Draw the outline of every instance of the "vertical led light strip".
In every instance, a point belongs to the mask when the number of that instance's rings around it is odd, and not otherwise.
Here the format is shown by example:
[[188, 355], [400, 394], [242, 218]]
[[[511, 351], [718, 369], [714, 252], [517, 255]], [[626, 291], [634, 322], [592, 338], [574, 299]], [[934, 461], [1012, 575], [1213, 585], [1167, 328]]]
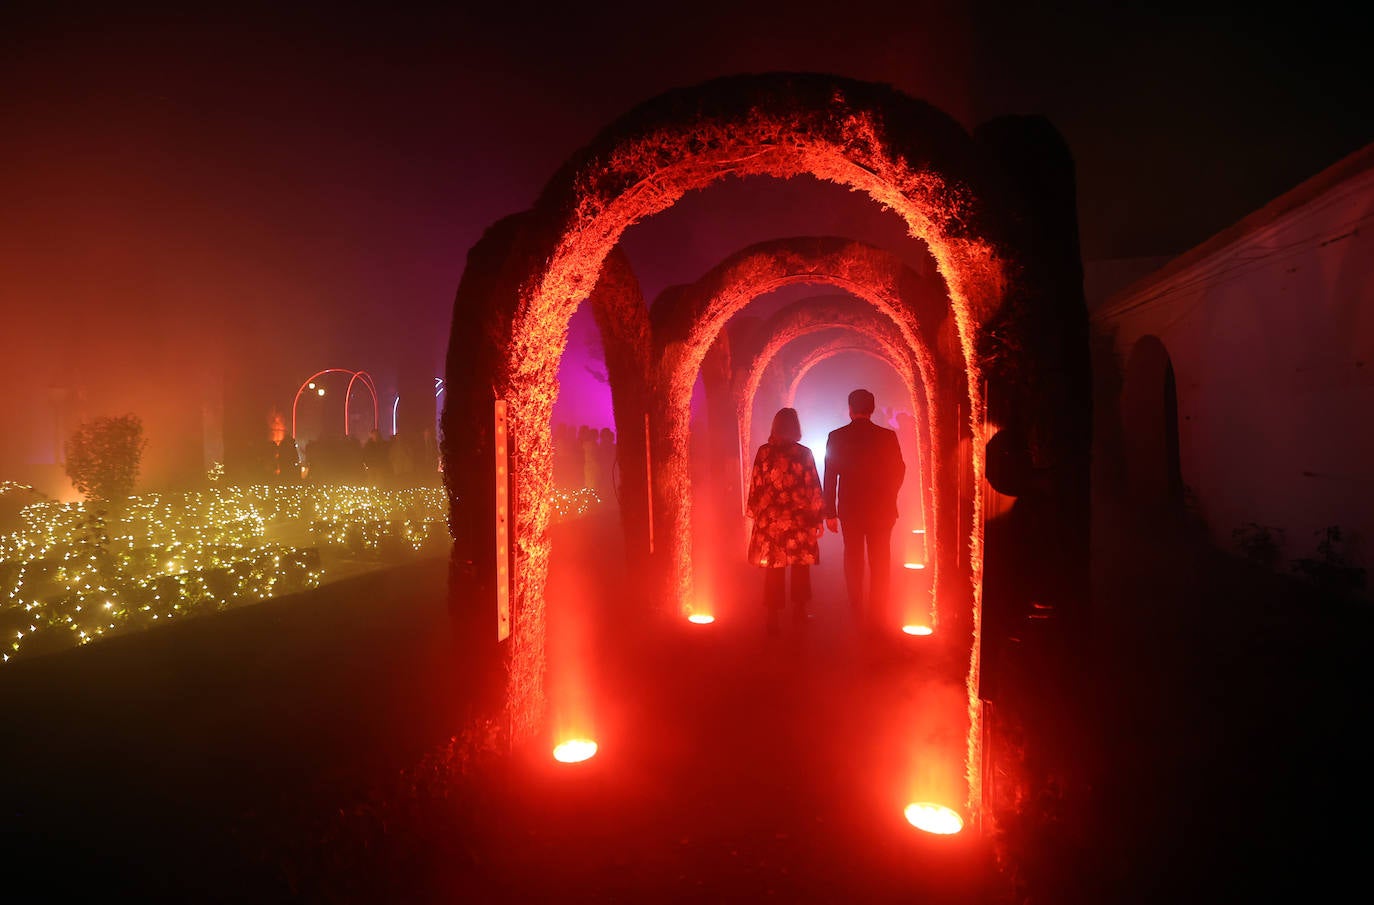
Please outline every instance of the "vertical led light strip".
[[648, 551], [651, 555], [654, 551], [653, 483], [652, 478], [652, 458], [650, 444], [650, 417], [647, 412], [644, 416], [647, 502], [648, 520]]
[[495, 402], [494, 415], [495, 482], [496, 589], [498, 642], [508, 638], [511, 630], [509, 589], [510, 585], [508, 458], [507, 401], [498, 398]]

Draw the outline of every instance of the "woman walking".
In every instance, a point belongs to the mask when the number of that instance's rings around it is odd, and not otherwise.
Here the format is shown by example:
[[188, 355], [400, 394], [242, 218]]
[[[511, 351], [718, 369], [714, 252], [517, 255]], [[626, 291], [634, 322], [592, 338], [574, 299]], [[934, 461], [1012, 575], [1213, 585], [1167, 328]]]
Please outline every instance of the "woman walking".
[[764, 568], [764, 601], [769, 635], [778, 635], [780, 614], [786, 603], [785, 576], [790, 567], [793, 623], [801, 623], [808, 619], [807, 606], [811, 598], [810, 566], [819, 563], [819, 538], [824, 530], [822, 519], [822, 489], [812, 450], [799, 443], [802, 433], [796, 409], [784, 407], [775, 414], [768, 441], [759, 448], [753, 464], [745, 513], [753, 522], [748, 549], [749, 562]]

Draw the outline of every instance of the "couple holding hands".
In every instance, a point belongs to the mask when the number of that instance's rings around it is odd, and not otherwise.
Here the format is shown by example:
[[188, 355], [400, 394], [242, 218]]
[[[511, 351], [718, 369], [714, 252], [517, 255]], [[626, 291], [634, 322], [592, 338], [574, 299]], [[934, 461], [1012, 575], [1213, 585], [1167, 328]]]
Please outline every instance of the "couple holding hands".
[[807, 607], [811, 599], [810, 566], [819, 563], [819, 540], [825, 529], [842, 534], [846, 590], [853, 618], [862, 627], [874, 630], [885, 623], [891, 564], [891, 533], [897, 517], [897, 495], [906, 470], [896, 432], [872, 422], [875, 396], [867, 389], [856, 389], [848, 395], [850, 423], [828, 433], [822, 480], [810, 449], [800, 443], [802, 433], [796, 409], [782, 407], [774, 417], [768, 441], [758, 449], [751, 472], [745, 513], [754, 521], [748, 545], [748, 561], [765, 569], [764, 598], [769, 633], [776, 636], [787, 598], [786, 573], [791, 570], [792, 621], [800, 623], [809, 618]]

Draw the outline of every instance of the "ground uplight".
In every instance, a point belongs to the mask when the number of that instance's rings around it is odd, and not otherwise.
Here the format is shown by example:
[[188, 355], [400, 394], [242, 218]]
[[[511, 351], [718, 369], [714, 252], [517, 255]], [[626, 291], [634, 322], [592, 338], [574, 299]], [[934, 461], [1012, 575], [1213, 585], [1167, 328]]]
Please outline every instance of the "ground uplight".
[[565, 763], [575, 763], [588, 760], [596, 754], [598, 746], [596, 742], [586, 738], [579, 738], [562, 742], [555, 747], [553, 753], [555, 760]]
[[926, 567], [924, 563], [908, 562], [904, 563], [904, 568], [911, 570], [922, 570]]
[[710, 624], [715, 621], [715, 617], [707, 614], [694, 613], [688, 616], [688, 621], [695, 624]]
[[903, 626], [902, 630], [905, 634], [917, 636], [923, 636], [930, 635], [934, 632], [930, 626], [924, 625], [909, 624]]
[[957, 812], [945, 806], [927, 802], [909, 804], [904, 811], [905, 817], [912, 826], [929, 833], [940, 835], [951, 835], [960, 832], [963, 827], [963, 820]]

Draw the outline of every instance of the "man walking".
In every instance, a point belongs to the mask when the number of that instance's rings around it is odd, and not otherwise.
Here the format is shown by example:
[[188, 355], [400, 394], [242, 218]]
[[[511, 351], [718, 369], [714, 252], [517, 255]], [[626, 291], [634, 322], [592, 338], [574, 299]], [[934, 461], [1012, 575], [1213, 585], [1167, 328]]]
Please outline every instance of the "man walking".
[[[848, 598], [857, 624], [876, 630], [890, 623], [887, 607], [891, 565], [891, 533], [897, 517], [897, 494], [904, 478], [905, 467], [896, 431], [871, 423], [875, 405], [874, 395], [866, 389], [856, 389], [848, 395], [850, 423], [829, 433], [825, 451], [823, 489], [823, 515], [828, 531], [842, 533], [844, 573]], [[868, 565], [868, 594], [865, 598], [865, 557]]]

